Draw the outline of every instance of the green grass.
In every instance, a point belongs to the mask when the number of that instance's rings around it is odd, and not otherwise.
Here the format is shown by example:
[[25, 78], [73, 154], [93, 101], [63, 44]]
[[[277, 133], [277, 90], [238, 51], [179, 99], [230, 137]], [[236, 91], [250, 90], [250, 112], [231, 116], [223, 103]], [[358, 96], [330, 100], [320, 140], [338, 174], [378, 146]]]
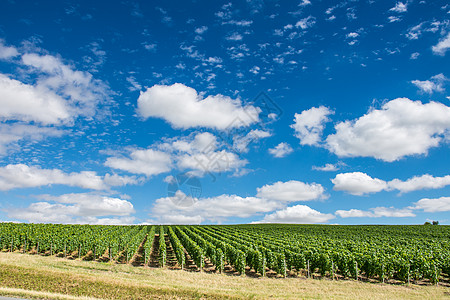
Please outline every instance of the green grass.
[[276, 279], [262, 278], [256, 279], [243, 276], [232, 276], [217, 274], [193, 273], [163, 269], [155, 269], [110, 263], [85, 262], [76, 260], [72, 261], [60, 258], [36, 256], [13, 253], [0, 253], [0, 295], [12, 295], [30, 298], [47, 299], [84, 299], [88, 297], [100, 299], [261, 299], [273, 298], [294, 299], [438, 299], [450, 298], [450, 289], [442, 286], [392, 285], [378, 283], [374, 284], [345, 280], [340, 281], [303, 279], [299, 278]]

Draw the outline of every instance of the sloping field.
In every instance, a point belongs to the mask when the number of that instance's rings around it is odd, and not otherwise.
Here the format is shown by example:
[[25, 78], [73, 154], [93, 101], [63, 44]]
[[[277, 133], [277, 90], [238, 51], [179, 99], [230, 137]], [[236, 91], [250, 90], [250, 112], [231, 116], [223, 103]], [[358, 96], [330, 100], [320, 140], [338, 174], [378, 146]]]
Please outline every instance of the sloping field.
[[326, 279], [318, 280], [299, 278], [256, 278], [199, 272], [183, 272], [162, 268], [141, 267], [137, 268], [128, 264], [104, 263], [31, 255], [16, 253], [0, 253], [0, 295], [11, 295], [39, 299], [86, 299], [90, 298], [111, 299], [261, 299], [276, 298], [299, 299], [448, 299], [450, 292], [449, 288], [442, 286], [399, 285], [363, 282], [352, 280], [334, 280]]
[[163, 267], [180, 270], [235, 275], [246, 275], [252, 277], [352, 279], [365, 281], [396, 284], [407, 283], [432, 285], [437, 284], [449, 285], [450, 263], [450, 226], [348, 226], [316, 225], [285, 225], [277, 224], [255, 225], [199, 226], [112, 226], [0, 223], [0, 248], [2, 252], [16, 252], [88, 261], [111, 262], [136, 266]]

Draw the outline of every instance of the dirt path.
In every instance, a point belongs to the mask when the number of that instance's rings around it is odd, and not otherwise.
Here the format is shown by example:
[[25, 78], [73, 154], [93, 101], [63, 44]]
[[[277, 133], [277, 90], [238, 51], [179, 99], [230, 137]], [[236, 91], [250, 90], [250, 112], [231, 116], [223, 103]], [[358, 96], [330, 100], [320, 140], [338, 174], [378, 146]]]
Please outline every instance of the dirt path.
[[181, 266], [179, 266], [176, 256], [175, 252], [171, 243], [168, 235], [167, 234], [163, 237], [165, 238], [166, 248], [166, 265], [171, 269], [181, 269]]
[[151, 249], [150, 257], [148, 262], [148, 266], [155, 268], [159, 268], [160, 267], [159, 258], [159, 241], [160, 237], [159, 234], [155, 234], [155, 236], [153, 240], [152, 251]]

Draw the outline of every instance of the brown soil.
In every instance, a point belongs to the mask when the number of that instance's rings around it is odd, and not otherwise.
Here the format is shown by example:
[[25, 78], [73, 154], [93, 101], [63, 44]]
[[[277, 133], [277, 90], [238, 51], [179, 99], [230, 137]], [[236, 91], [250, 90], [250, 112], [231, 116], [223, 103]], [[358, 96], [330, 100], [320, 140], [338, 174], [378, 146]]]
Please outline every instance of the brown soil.
[[148, 266], [155, 268], [159, 268], [160, 267], [159, 260], [159, 238], [160, 238], [159, 234], [155, 234], [151, 251], [148, 263]]
[[92, 250], [89, 250], [86, 255], [82, 257], [82, 260], [85, 261], [90, 261], [94, 260], [94, 254]]
[[167, 234], [163, 237], [165, 238], [166, 248], [166, 264], [169, 269], [177, 270], [181, 270], [181, 266], [179, 266], [176, 256], [175, 252], [171, 243], [170, 240], [169, 236]]
[[145, 262], [144, 252], [145, 254], [144, 247], [145, 243], [147, 239], [147, 236], [145, 236], [144, 239], [139, 246], [136, 253], [134, 254], [129, 263], [133, 265], [134, 266], [143, 266]]

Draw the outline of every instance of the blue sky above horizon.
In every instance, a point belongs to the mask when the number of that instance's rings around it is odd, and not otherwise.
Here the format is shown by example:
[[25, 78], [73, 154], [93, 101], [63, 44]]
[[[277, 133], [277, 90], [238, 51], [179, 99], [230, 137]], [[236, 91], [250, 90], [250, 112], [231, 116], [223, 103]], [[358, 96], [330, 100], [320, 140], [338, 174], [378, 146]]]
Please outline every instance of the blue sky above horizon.
[[217, 224], [265, 222], [345, 224], [420, 224], [436, 219], [442, 224], [450, 224], [450, 58], [450, 5], [445, 1], [307, 1], [60, 1], [28, 1], [11, 0], [0, 3], [0, 221], [108, 224], [174, 223]]

